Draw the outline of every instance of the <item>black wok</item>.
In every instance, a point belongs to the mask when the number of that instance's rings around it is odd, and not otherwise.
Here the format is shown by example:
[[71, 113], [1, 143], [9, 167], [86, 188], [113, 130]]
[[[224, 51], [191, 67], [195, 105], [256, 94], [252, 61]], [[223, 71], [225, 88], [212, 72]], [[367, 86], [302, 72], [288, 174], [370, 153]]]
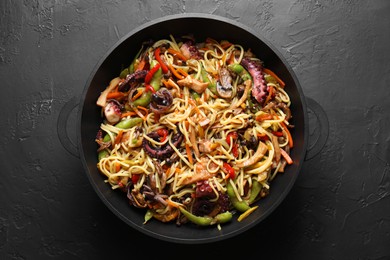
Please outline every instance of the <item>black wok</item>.
[[[158, 239], [179, 243], [208, 243], [230, 238], [247, 230], [264, 220], [279, 205], [289, 192], [298, 176], [303, 162], [308, 155], [308, 120], [307, 103], [295, 74], [283, 57], [275, 47], [260, 35], [244, 25], [222, 17], [205, 14], [181, 14], [161, 18], [140, 26], [122, 38], [105, 54], [92, 72], [87, 82], [81, 97], [74, 99], [79, 108], [77, 132], [78, 136], [77, 147], [78, 151], [69, 145], [64, 128], [67, 115], [71, 109], [71, 105], [62, 111], [59, 118], [58, 129], [60, 140], [68, 150], [80, 157], [90, 182], [100, 198], [115, 215], [135, 229], [145, 234]], [[231, 222], [223, 225], [221, 231], [215, 226], [204, 228], [200, 228], [190, 224], [179, 227], [172, 223], [168, 224], [157, 221], [150, 221], [143, 225], [145, 212], [130, 206], [127, 197], [121, 192], [112, 190], [110, 186], [104, 182], [105, 177], [97, 170], [97, 145], [95, 141], [95, 136], [101, 122], [101, 110], [96, 104], [96, 100], [112, 78], [116, 77], [123, 66], [128, 66], [143, 42], [150, 39], [157, 40], [169, 37], [169, 33], [175, 36], [194, 34], [196, 41], [203, 41], [207, 36], [219, 40], [226, 39], [232, 42], [241, 44], [245, 49], [251, 48], [255, 55], [264, 61], [265, 65], [279, 75], [286, 82], [286, 90], [289, 94], [292, 102], [291, 108], [293, 117], [291, 123], [295, 126], [292, 132], [294, 143], [294, 147], [290, 153], [294, 163], [286, 168], [285, 173], [280, 175], [272, 182], [269, 196], [257, 202], [259, 208], [248, 217], [241, 222], [237, 221], [238, 213]]]

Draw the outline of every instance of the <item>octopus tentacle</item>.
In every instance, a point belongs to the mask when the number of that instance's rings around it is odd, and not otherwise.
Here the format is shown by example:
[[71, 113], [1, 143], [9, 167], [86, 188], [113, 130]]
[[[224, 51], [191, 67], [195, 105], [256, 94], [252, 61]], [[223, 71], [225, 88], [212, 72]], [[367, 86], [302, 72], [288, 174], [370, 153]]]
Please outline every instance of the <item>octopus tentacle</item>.
[[135, 72], [131, 74], [128, 74], [123, 82], [119, 84], [118, 89], [119, 91], [124, 92], [128, 91], [131, 88], [136, 85], [144, 79], [148, 71], [146, 70], [140, 70]]
[[261, 62], [258, 60], [252, 60], [249, 58], [243, 58], [241, 62], [241, 65], [249, 72], [252, 77], [253, 81], [252, 94], [259, 103], [262, 104], [264, 102], [268, 92], [268, 88], [265, 80]]
[[[150, 157], [155, 158], [162, 160], [163, 160], [171, 156], [174, 152], [173, 148], [167, 143], [161, 146], [157, 147], [153, 146], [145, 137], [143, 140], [143, 147], [145, 151]], [[183, 134], [179, 132], [173, 136], [172, 139], [172, 143], [175, 147], [179, 146], [183, 139]], [[147, 135], [147, 136], [157, 141], [160, 136], [159, 136], [157, 132], [152, 132]]]

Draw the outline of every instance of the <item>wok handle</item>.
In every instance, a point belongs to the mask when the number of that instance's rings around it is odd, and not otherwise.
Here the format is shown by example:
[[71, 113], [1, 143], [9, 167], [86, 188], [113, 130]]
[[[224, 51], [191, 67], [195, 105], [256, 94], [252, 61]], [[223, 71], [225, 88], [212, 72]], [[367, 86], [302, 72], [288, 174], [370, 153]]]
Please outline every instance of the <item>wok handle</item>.
[[68, 120], [70, 115], [77, 106], [78, 108], [79, 102], [78, 98], [74, 97], [66, 103], [65, 104], [62, 108], [59, 114], [57, 121], [57, 131], [58, 137], [62, 145], [69, 153], [78, 158], [80, 158], [79, 150], [78, 149], [77, 144], [76, 146], [69, 137], [67, 130]]
[[329, 132], [329, 125], [328, 118], [326, 113], [323, 109], [316, 101], [311, 98], [306, 97], [306, 101], [309, 114], [309, 144], [306, 153], [305, 158], [305, 162], [311, 159], [321, 152], [327, 141]]

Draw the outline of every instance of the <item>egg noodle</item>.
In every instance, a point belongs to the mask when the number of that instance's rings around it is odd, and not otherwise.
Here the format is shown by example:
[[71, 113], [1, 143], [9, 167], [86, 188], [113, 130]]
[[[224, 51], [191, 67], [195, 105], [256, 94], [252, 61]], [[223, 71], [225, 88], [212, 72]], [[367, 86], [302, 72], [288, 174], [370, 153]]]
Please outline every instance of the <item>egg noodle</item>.
[[[102, 108], [102, 122], [96, 140], [99, 145], [99, 158], [97, 166], [111, 188], [124, 191], [132, 206], [145, 209], [145, 223], [153, 218], [163, 222], [175, 221], [179, 225], [188, 221], [200, 225], [220, 224], [229, 221], [235, 212], [241, 214], [240, 221], [256, 209], [255, 202], [266, 196], [270, 191], [272, 181], [278, 173], [283, 172], [286, 165], [294, 163], [289, 154], [293, 144], [290, 131], [293, 127], [289, 121], [292, 117], [290, 110], [290, 98], [284, 88], [286, 84], [262, 63], [250, 49], [245, 50], [243, 46], [224, 40], [219, 41], [209, 38], [197, 43], [190, 35], [176, 38], [171, 35], [166, 39], [145, 43], [129, 68], [125, 68], [119, 77], [113, 79], [97, 102]], [[266, 87], [260, 96], [253, 88], [259, 88], [259, 78], [263, 80]], [[256, 69], [243, 63], [244, 58], [250, 64], [257, 64]]]

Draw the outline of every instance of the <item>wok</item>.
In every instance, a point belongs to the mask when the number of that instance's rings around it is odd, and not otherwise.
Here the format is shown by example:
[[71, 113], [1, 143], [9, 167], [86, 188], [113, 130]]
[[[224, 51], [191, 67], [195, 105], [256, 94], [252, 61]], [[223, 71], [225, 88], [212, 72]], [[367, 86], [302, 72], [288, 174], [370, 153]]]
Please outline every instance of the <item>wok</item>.
[[[80, 157], [91, 185], [105, 205], [119, 218], [133, 228], [147, 235], [162, 240], [179, 243], [204, 243], [213, 242], [233, 237], [253, 227], [262, 221], [274, 211], [288, 194], [297, 178], [304, 161], [318, 153], [326, 141], [327, 133], [327, 122], [322, 109], [314, 100], [305, 98], [296, 76], [286, 60], [270, 42], [247, 26], [223, 17], [206, 14], [192, 14], [188, 13], [163, 17], [142, 25], [126, 35], [107, 51], [90, 74], [81, 97], [76, 97], [65, 105], [60, 114], [57, 127], [59, 138], [64, 147], [73, 154]], [[158, 40], [164, 38], [168, 38], [170, 34], [178, 36], [193, 34], [197, 41], [203, 41], [207, 36], [219, 40], [225, 39], [240, 44], [246, 49], [250, 48], [256, 56], [263, 60], [264, 64], [279, 75], [286, 83], [286, 90], [290, 96], [292, 102], [291, 106], [293, 130], [294, 147], [290, 153], [294, 163], [286, 167], [285, 173], [281, 174], [275, 178], [271, 184], [270, 194], [256, 204], [260, 207], [241, 222], [237, 222], [237, 213], [231, 222], [222, 225], [222, 229], [218, 230], [216, 226], [201, 228], [191, 224], [183, 225], [179, 227], [172, 223], [163, 223], [155, 220], [143, 225], [145, 211], [129, 206], [128, 200], [123, 192], [112, 190], [110, 186], [104, 182], [105, 177], [97, 170], [97, 145], [95, 141], [95, 136], [101, 122], [101, 110], [96, 104], [96, 100], [108, 84], [110, 80], [118, 75], [122, 67], [128, 66], [144, 41], [149, 39]], [[312, 104], [311, 108], [321, 120], [320, 137], [312, 148], [308, 150], [308, 118], [307, 103]], [[78, 106], [77, 147], [72, 146], [66, 131], [66, 120], [74, 106]]]

